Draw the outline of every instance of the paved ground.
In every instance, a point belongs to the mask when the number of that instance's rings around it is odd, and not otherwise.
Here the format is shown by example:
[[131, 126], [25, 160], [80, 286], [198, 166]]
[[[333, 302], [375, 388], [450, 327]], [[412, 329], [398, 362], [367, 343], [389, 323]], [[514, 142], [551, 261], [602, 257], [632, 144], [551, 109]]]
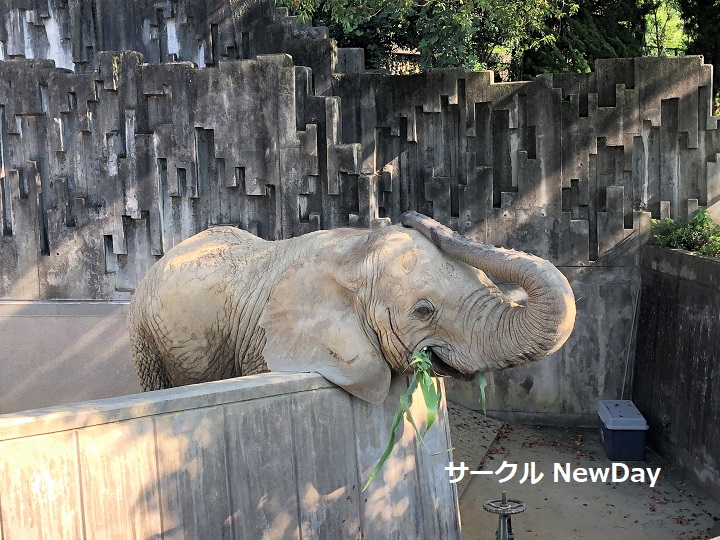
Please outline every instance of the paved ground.
[[[458, 463], [463, 462], [473, 469], [477, 469], [481, 464], [495, 440], [503, 424], [499, 421], [485, 416], [480, 413], [447, 401], [451, 437], [453, 448], [453, 460]], [[462, 496], [471, 479], [471, 475], [467, 475], [457, 483], [458, 498]]]
[[[527, 504], [527, 510], [512, 520], [517, 540], [532, 539], [651, 540], [702, 540], [719, 535], [720, 506], [691, 485], [684, 483], [657, 455], [649, 454], [646, 462], [627, 462], [628, 467], [662, 468], [656, 485], [651, 489], [646, 478], [644, 483], [580, 482], [572, 480], [566, 484], [558, 474], [558, 484], [553, 479], [554, 463], [569, 464], [572, 470], [579, 467], [596, 468], [612, 467], [611, 463], [605, 456], [596, 429], [572, 428], [540, 428], [504, 425], [500, 430], [481, 467], [473, 470], [496, 471], [505, 460], [509, 464], [519, 464], [516, 476], [504, 483], [498, 483], [499, 479], [507, 475], [512, 469], [503, 470], [500, 475], [473, 475], [460, 501], [464, 540], [494, 540], [498, 518], [484, 511], [481, 505], [488, 499], [500, 497], [503, 490], [508, 491], [508, 497], [519, 499]], [[525, 464], [536, 463], [536, 473], [544, 472], [544, 477], [533, 486], [529, 481], [519, 484]], [[474, 431], [469, 417], [460, 425], [453, 419], [456, 431]], [[488, 424], [484, 429], [494, 429], [495, 424]]]

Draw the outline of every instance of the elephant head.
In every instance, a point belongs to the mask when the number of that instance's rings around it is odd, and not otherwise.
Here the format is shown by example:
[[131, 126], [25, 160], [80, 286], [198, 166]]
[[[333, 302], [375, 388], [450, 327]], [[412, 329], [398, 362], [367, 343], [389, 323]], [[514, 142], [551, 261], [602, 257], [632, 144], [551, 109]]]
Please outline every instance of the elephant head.
[[[402, 224], [345, 236], [338, 242], [287, 269], [269, 301], [259, 324], [265, 329], [266, 343], [262, 353], [272, 371], [315, 371], [364, 400], [379, 404], [387, 395], [391, 370], [410, 372], [409, 362], [413, 353], [427, 346], [436, 374], [467, 380], [479, 373], [532, 363], [560, 349], [572, 330], [576, 313], [573, 293], [567, 280], [550, 262], [526, 253], [475, 243], [421, 214], [409, 211], [402, 216]], [[529, 296], [525, 307], [507, 299], [485, 273], [521, 286]]]

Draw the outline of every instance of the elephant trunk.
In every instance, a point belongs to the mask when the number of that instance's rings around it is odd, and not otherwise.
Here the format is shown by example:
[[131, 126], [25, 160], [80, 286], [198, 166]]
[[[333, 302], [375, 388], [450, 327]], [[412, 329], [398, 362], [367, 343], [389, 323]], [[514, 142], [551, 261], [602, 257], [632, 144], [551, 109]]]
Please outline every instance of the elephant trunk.
[[401, 219], [402, 224], [417, 230], [434, 242], [439, 248], [454, 258], [476, 268], [522, 287], [528, 295], [527, 307], [507, 302], [499, 303], [487, 319], [489, 323], [497, 328], [498, 338], [488, 356], [498, 369], [526, 364], [540, 359], [558, 350], [564, 343], [572, 331], [575, 318], [575, 302], [572, 290], [565, 276], [550, 262], [530, 254], [478, 243], [464, 237], [426, 216], [411, 211], [404, 214]]

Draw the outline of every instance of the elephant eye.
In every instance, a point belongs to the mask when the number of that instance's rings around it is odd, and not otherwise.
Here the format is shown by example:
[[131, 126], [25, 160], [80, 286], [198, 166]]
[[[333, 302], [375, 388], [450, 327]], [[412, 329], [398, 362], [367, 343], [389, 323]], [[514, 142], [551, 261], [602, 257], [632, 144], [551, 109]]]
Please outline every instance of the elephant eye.
[[434, 307], [430, 303], [425, 301], [421, 301], [415, 306], [414, 311], [415, 315], [422, 319], [427, 319], [433, 315], [434, 311]]

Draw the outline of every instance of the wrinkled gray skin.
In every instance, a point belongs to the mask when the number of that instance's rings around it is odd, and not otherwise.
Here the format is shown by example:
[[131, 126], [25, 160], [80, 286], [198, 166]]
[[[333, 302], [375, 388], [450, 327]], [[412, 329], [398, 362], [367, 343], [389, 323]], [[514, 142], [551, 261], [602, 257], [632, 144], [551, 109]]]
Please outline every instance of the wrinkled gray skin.
[[[133, 354], [143, 391], [272, 371], [315, 371], [362, 399], [376, 404], [383, 401], [389, 389], [390, 371], [406, 372], [412, 353], [429, 346], [436, 372], [465, 380], [478, 373], [522, 365], [539, 360], [560, 348], [571, 332], [575, 316], [574, 296], [566, 279], [551, 263], [527, 254], [473, 243], [426, 217], [413, 212], [403, 215], [404, 226], [392, 226], [374, 230], [344, 229], [321, 231], [283, 241], [265, 241], [234, 227], [216, 227], [195, 235], [174, 248], [152, 267], [132, 297], [129, 318]], [[527, 293], [527, 307], [508, 300], [484, 273], [521, 286]]]

